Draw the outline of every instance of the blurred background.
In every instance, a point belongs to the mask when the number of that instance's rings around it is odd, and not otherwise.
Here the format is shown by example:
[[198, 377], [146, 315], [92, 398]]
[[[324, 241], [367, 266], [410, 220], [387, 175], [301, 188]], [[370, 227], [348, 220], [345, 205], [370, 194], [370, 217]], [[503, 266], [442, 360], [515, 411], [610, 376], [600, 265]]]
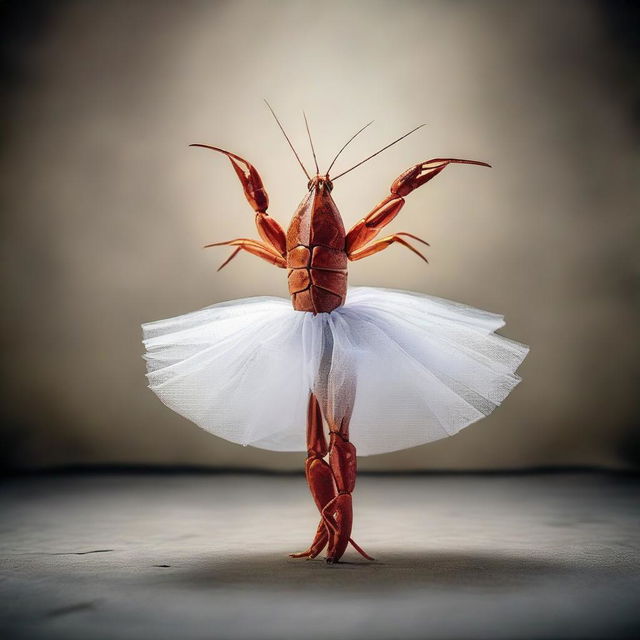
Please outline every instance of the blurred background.
[[5, 470], [93, 464], [192, 465], [301, 470], [305, 453], [285, 454], [240, 447], [207, 434], [163, 406], [146, 387], [140, 323], [185, 313], [220, 301], [254, 295], [287, 295], [286, 273], [246, 254], [216, 274], [227, 250], [200, 248], [204, 243], [255, 234], [252, 212], [229, 165], [222, 157], [186, 147], [193, 142], [216, 144], [248, 158], [261, 172], [271, 198], [270, 213], [285, 225], [305, 193], [306, 181], [262, 100], [271, 102], [305, 161], [310, 164], [301, 109], [308, 114], [322, 167], [364, 122], [376, 121], [339, 159], [335, 175], [423, 121], [429, 125], [337, 183], [333, 195], [349, 227], [384, 197], [392, 180], [409, 166], [432, 157], [453, 156], [489, 161], [494, 170], [455, 166], [412, 195], [390, 231], [407, 230], [430, 240], [429, 267], [399, 246], [350, 266], [350, 284], [406, 288], [463, 302], [507, 316], [503, 334], [532, 346], [520, 373], [524, 381], [494, 414], [451, 439], [396, 453], [362, 459], [362, 469], [495, 469], [571, 465], [636, 466], [640, 458], [638, 431], [638, 379], [637, 248], [640, 87], [638, 73], [638, 12], [633, 2], [531, 2], [487, 1], [397, 2], [215, 1], [11, 2], [0, 2], [3, 89], [0, 188], [2, 207], [2, 453]]

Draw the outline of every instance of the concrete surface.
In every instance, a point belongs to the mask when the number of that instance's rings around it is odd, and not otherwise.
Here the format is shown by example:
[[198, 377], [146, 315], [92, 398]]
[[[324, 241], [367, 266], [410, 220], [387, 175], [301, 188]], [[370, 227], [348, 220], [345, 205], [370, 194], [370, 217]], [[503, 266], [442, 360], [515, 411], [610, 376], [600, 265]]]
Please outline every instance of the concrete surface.
[[379, 560], [370, 564], [349, 551], [346, 564], [330, 566], [321, 561], [291, 560], [285, 554], [306, 547], [317, 520], [302, 476], [129, 474], [55, 475], [9, 479], [0, 487], [2, 570], [0, 586], [0, 630], [3, 638], [108, 639], [161, 639], [411, 638], [597, 638], [638, 637], [640, 614], [638, 478], [595, 473], [498, 476], [361, 476], [356, 492], [356, 540]]

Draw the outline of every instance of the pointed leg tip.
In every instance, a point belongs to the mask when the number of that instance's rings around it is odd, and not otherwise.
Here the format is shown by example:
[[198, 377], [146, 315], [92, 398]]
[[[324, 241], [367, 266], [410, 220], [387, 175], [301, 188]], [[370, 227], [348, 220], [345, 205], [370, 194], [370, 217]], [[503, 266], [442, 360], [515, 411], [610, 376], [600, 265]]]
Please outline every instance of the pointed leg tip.
[[320, 553], [321, 549], [315, 549], [311, 548], [301, 552], [297, 552], [288, 554], [289, 557], [294, 558], [305, 558], [311, 560], [316, 558], [319, 553]]

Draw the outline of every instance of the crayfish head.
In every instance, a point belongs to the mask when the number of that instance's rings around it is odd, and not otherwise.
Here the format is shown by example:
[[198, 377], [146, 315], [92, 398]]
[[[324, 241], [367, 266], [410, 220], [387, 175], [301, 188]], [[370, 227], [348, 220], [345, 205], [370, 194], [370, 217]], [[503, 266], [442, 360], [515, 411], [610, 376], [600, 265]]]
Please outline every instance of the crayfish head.
[[310, 192], [315, 189], [320, 191], [325, 190], [328, 192], [331, 192], [333, 188], [333, 184], [329, 178], [329, 174], [323, 175], [318, 174], [314, 177], [310, 179], [308, 183], [308, 188]]

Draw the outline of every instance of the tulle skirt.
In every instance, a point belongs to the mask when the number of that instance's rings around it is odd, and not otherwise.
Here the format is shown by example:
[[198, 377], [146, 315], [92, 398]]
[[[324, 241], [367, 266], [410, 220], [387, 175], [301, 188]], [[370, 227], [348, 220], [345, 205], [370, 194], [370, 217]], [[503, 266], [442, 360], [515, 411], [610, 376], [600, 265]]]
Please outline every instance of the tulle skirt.
[[280, 451], [306, 451], [306, 417], [310, 391], [316, 395], [325, 419], [336, 424], [350, 417], [350, 438], [360, 455], [370, 455], [408, 448], [454, 434], [492, 412], [521, 380], [515, 373], [528, 352], [528, 346], [494, 334], [504, 323], [502, 316], [443, 299], [404, 291], [365, 287], [349, 289], [346, 304], [330, 313], [317, 314], [295, 311], [287, 298], [259, 297], [230, 301], [170, 319], [143, 324], [149, 386], [167, 406], [209, 432], [236, 443]]

